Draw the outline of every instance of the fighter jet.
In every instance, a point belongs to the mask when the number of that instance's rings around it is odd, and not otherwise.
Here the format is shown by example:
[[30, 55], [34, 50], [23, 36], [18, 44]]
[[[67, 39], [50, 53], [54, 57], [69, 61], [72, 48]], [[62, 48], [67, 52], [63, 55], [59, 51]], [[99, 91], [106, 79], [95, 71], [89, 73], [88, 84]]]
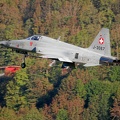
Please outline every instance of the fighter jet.
[[92, 66], [107, 65], [115, 65], [120, 63], [120, 59], [119, 61], [116, 57], [111, 56], [110, 37], [109, 33], [109, 29], [105, 28], [102, 28], [101, 30], [95, 38], [92, 44], [87, 48], [82, 48], [62, 41], [60, 41], [60, 38], [56, 39], [40, 35], [34, 35], [28, 38], [20, 40], [1, 41], [0, 44], [6, 47], [10, 48], [14, 50], [18, 53], [24, 54], [24, 58], [22, 63], [21, 66], [23, 68], [27, 67], [26, 66], [25, 60], [26, 56], [29, 52], [32, 52], [40, 54], [40, 56], [38, 57], [52, 59], [53, 61], [54, 62], [50, 64], [52, 65], [53, 64], [55, 63], [55, 60], [61, 61], [63, 62], [62, 67], [62, 68], [66, 68], [71, 67], [69, 68], [74, 68], [76, 63], [79, 64], [81, 64], [86, 67]]

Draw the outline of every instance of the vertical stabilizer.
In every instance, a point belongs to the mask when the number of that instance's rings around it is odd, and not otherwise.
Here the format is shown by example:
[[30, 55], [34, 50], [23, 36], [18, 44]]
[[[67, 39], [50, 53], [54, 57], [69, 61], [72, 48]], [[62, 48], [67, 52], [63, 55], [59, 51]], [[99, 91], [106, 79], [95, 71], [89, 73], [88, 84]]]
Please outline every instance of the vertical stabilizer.
[[109, 29], [105, 28], [102, 28], [101, 30], [95, 38], [93, 42], [89, 48], [88, 49], [95, 52], [108, 56], [111, 56], [111, 52], [110, 41]]

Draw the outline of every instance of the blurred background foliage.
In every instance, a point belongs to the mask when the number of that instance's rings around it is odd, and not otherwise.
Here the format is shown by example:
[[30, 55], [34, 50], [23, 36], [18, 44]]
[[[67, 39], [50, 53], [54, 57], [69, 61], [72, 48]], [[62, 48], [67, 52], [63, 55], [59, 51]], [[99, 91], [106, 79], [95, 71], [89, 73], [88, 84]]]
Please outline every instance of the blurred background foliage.
[[[59, 65], [62, 63], [58, 63], [55, 67], [51, 68], [48, 66], [51, 61], [49, 60], [37, 58], [32, 58], [28, 57], [26, 60], [27, 64], [27, 67], [18, 71], [12, 78], [0, 78], [0, 120], [49, 120], [95, 120], [111, 120], [109, 119], [120, 120], [120, 66], [100, 66], [96, 67], [84, 68], [79, 67], [72, 71], [68, 74], [63, 72]], [[110, 29], [111, 46], [112, 54], [120, 59], [120, 0], [57, 0], [59, 1], [54, 0], [0, 0], [0, 40], [22, 39], [30, 36], [34, 34], [39, 34], [49, 36], [57, 39], [61, 35], [61, 40], [82, 47], [89, 47], [95, 37], [102, 27], [106, 27]], [[16, 65], [20, 65], [21, 61], [22, 55], [12, 52], [10, 49], [0, 48], [0, 66]]]

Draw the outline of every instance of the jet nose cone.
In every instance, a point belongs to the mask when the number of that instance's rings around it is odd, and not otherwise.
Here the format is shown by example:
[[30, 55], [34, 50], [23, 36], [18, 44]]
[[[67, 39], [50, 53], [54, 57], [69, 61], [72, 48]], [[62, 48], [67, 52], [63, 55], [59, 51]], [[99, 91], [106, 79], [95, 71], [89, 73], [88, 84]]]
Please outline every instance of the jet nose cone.
[[0, 45], [8, 46], [8, 41], [0, 41]]

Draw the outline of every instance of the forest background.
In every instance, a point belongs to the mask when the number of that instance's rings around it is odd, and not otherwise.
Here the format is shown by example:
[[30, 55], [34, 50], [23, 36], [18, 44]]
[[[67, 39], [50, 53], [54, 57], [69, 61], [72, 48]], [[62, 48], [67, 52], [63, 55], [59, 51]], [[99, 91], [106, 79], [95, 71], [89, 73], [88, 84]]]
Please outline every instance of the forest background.
[[[83, 67], [78, 67], [72, 71], [68, 74], [61, 70], [61, 63], [57, 62], [57, 66], [51, 68], [48, 66], [51, 60], [30, 58], [28, 56], [27, 61], [27, 67], [18, 71], [12, 78], [4, 77], [0, 78], [0, 120], [49, 120], [116, 120], [120, 120], [120, 66], [102, 66], [85, 68]], [[62, 41], [70, 43], [82, 47], [88, 47], [91, 43], [102, 27], [110, 28], [110, 34], [112, 55], [119, 58], [120, 48], [120, 0], [0, 0], [0, 40], [22, 39], [35, 34], [39, 34], [48, 36], [57, 39], [60, 35]], [[19, 54], [12, 52], [10, 49], [0, 48], [0, 66], [16, 65], [20, 65], [22, 56]]]

